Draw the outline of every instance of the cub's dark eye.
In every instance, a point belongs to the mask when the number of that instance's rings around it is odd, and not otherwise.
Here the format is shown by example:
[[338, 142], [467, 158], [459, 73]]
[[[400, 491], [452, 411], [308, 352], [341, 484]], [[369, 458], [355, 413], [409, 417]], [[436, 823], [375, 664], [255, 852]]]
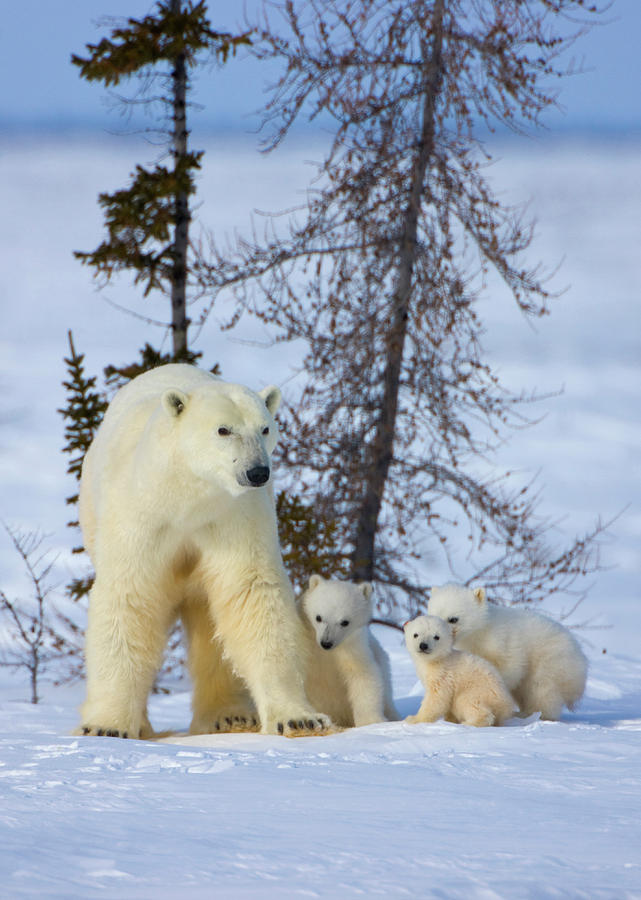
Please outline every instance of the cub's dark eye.
[[264, 427], [261, 434], [265, 436], [269, 434], [269, 427]]
[[347, 627], [349, 624], [349, 620], [344, 620], [340, 622], [341, 627]]
[[418, 638], [418, 634], [416, 632], [413, 636], [414, 639], [417, 639]]
[[440, 636], [438, 635], [434, 635], [434, 640], [438, 641], [440, 640]]
[[459, 619], [458, 617], [452, 617], [448, 618], [448, 620], [449, 623], [454, 624], [458, 623]]
[[320, 615], [316, 615], [316, 621], [318, 622], [322, 622], [322, 617]]
[[230, 436], [231, 432], [229, 428], [223, 427], [219, 427], [218, 430], [218, 435], [223, 436]]

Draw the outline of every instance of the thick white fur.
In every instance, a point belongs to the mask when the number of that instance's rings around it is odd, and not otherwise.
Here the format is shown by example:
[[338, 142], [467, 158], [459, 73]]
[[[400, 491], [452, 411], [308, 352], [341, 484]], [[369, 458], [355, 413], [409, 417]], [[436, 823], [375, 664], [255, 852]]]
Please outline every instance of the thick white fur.
[[368, 583], [356, 584], [312, 575], [308, 589], [299, 601], [299, 611], [307, 632], [308, 663], [305, 682], [307, 694], [314, 706], [329, 716], [335, 724], [345, 727], [360, 726], [388, 720], [398, 720], [398, 715], [393, 702], [390, 666], [387, 655], [368, 627], [372, 616], [372, 586]]
[[110, 405], [84, 462], [80, 495], [80, 519], [85, 543], [96, 569], [96, 579], [91, 593], [86, 644], [87, 692], [79, 731], [143, 737], [152, 734], [145, 708], [172, 622], [181, 615], [188, 635], [193, 694], [192, 732], [253, 726], [257, 714], [263, 732], [294, 734], [328, 729], [331, 723], [317, 714], [305, 696], [302, 673], [304, 635], [280, 553], [271, 480], [260, 486], [251, 486], [247, 473], [256, 467], [270, 467], [278, 432], [273, 416], [280, 402], [280, 392], [274, 386], [256, 393], [188, 365], [166, 365], [139, 376], [118, 392]]
[[449, 584], [432, 588], [428, 612], [449, 621], [452, 625], [456, 647], [478, 654], [491, 662], [499, 671], [519, 706], [521, 715], [526, 716], [539, 711], [544, 719], [559, 720], [564, 706], [571, 708], [580, 700], [585, 689], [588, 663], [577, 641], [565, 627], [543, 615], [528, 610], [494, 605], [488, 602], [483, 588], [472, 589], [457, 585]]
[[425, 695], [417, 714], [408, 716], [405, 721], [412, 724], [423, 722], [433, 722], [441, 718], [454, 722], [474, 726], [499, 725], [515, 713], [516, 706], [498, 671], [487, 661], [473, 654], [453, 649], [453, 637], [450, 625], [437, 616], [418, 616], [404, 626], [406, 643], [419, 677], [425, 688]]

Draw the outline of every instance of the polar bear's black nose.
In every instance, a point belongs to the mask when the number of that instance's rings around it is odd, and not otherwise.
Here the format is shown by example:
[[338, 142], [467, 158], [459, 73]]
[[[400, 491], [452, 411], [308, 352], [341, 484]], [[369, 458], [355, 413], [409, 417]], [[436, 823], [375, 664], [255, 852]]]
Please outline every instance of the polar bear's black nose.
[[419, 649], [424, 652], [429, 650], [429, 645], [425, 642], [421, 642], [419, 645]]
[[333, 641], [323, 640], [320, 642], [322, 648], [328, 650], [332, 648], [333, 646]]
[[266, 466], [256, 466], [246, 472], [247, 479], [252, 486], [260, 486], [264, 484], [268, 481], [270, 474], [270, 469]]

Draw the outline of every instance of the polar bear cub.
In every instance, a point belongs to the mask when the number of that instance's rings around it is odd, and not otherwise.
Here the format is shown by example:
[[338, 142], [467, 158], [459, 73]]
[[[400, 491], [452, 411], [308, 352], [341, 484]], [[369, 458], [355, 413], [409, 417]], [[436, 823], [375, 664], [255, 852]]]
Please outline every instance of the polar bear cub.
[[425, 695], [417, 714], [407, 717], [405, 721], [411, 724], [422, 722], [433, 722], [441, 718], [466, 725], [483, 726], [499, 725], [516, 712], [516, 705], [496, 669], [484, 659], [469, 653], [453, 649], [453, 636], [451, 626], [439, 617], [429, 615], [417, 617], [404, 625], [406, 643], [419, 677], [425, 688]]
[[496, 667], [518, 704], [522, 717], [539, 711], [544, 719], [559, 720], [563, 707], [573, 708], [583, 695], [586, 683], [588, 663], [577, 641], [565, 627], [543, 615], [527, 610], [494, 605], [488, 602], [484, 588], [473, 589], [453, 584], [432, 588], [428, 609], [430, 613], [441, 617], [451, 624], [456, 647], [482, 656]]
[[299, 612], [308, 635], [308, 655], [305, 688], [309, 700], [314, 707], [329, 716], [335, 724], [345, 727], [360, 726], [399, 718], [393, 702], [390, 666], [387, 655], [368, 627], [372, 616], [372, 585], [368, 583], [357, 584], [323, 577], [314, 573], [310, 579], [308, 589], [299, 601]]

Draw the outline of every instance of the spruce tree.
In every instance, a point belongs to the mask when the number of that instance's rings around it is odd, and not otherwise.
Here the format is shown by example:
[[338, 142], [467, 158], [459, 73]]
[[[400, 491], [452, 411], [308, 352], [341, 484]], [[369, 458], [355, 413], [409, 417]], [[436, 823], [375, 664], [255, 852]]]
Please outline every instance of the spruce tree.
[[[67, 405], [57, 410], [66, 422], [64, 431], [65, 441], [62, 451], [70, 456], [66, 472], [74, 477], [77, 485], [80, 479], [84, 457], [102, 420], [108, 404], [107, 398], [104, 392], [96, 388], [97, 376], [87, 376], [84, 364], [85, 355], [77, 352], [74, 344], [72, 332], [68, 331], [70, 354], [64, 359], [68, 372], [68, 379], [62, 382], [67, 392]], [[93, 576], [89, 575], [73, 579], [67, 586], [68, 595], [76, 601], [87, 594], [93, 582]], [[77, 488], [66, 500], [67, 505], [76, 507], [79, 497]], [[69, 527], [79, 528], [77, 514], [67, 523]], [[84, 547], [80, 544], [73, 548], [73, 553], [83, 553]]]
[[135, 76], [143, 79], [142, 103], [150, 105], [160, 102], [163, 109], [163, 134], [170, 149], [172, 164], [157, 163], [152, 169], [137, 165], [129, 186], [111, 193], [100, 193], [99, 202], [105, 213], [106, 238], [94, 251], [76, 251], [76, 257], [94, 268], [95, 275], [105, 284], [115, 275], [127, 270], [134, 274], [134, 283], [143, 285], [145, 296], [156, 290], [171, 299], [172, 360], [192, 363], [198, 356], [189, 348], [187, 307], [188, 301], [190, 199], [195, 192], [195, 174], [200, 167], [203, 151], [192, 151], [188, 145], [187, 98], [190, 85], [189, 73], [206, 54], [224, 62], [238, 46], [250, 42], [247, 34], [235, 36], [211, 29], [204, 0], [161, 0], [150, 14], [141, 19], [130, 19], [96, 44], [87, 44], [87, 57], [72, 55], [72, 64], [79, 66], [81, 77], [112, 87]]

